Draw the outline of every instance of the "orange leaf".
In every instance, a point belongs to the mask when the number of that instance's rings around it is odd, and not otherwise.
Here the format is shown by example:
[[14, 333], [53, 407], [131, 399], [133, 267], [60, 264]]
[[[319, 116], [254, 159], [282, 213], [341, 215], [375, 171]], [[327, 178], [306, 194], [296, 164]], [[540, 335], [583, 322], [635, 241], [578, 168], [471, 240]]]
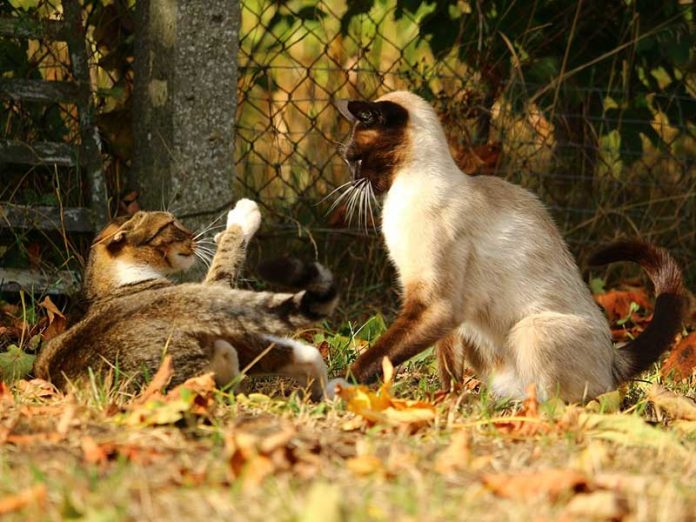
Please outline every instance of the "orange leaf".
[[64, 315], [51, 300], [49, 296], [46, 296], [42, 302], [38, 304], [46, 310], [48, 317], [48, 326], [42, 333], [42, 338], [47, 341], [59, 335], [65, 331], [67, 322]]
[[536, 472], [517, 474], [487, 474], [482, 477], [483, 484], [497, 495], [503, 497], [526, 500], [536, 497], [547, 497], [552, 500], [558, 499], [561, 495], [586, 491], [591, 489], [589, 481], [582, 473], [573, 470], [555, 469], [549, 469]]
[[164, 357], [160, 366], [153, 378], [145, 389], [133, 402], [134, 405], [144, 404], [148, 400], [154, 396], [161, 395], [161, 390], [170, 382], [174, 372], [172, 362], [172, 356], [168, 354]]
[[633, 301], [645, 310], [652, 310], [652, 306], [644, 289], [635, 289], [633, 290], [614, 290], [601, 294], [595, 294], [594, 299], [607, 313], [610, 323], [627, 317], [630, 312], [630, 306]]
[[38, 305], [43, 307], [47, 312], [49, 318], [49, 322], [53, 322], [56, 317], [59, 317], [65, 320], [65, 316], [63, 314], [52, 301], [49, 296], [46, 296], [43, 301]]
[[680, 380], [689, 378], [693, 374], [696, 369], [696, 332], [693, 332], [676, 345], [672, 350], [669, 356], [662, 365], [661, 373], [666, 376], [672, 373], [676, 379]]
[[4, 515], [13, 512], [17, 511], [31, 504], [37, 504], [44, 505], [46, 498], [46, 487], [44, 483], [39, 483], [16, 494], [10, 495], [0, 498], [0, 515]]

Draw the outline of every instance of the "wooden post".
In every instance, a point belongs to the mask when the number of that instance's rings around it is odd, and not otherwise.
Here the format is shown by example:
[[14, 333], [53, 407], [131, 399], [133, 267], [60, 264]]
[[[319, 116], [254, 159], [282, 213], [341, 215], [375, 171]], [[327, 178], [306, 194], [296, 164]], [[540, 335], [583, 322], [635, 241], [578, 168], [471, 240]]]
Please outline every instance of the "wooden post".
[[138, 0], [136, 10], [138, 25], [136, 29], [134, 120], [135, 151], [130, 183], [140, 194], [141, 205], [146, 209], [169, 209], [196, 225], [210, 220], [232, 202], [232, 185], [234, 177], [233, 146], [236, 104], [237, 56], [240, 22], [239, 0]]

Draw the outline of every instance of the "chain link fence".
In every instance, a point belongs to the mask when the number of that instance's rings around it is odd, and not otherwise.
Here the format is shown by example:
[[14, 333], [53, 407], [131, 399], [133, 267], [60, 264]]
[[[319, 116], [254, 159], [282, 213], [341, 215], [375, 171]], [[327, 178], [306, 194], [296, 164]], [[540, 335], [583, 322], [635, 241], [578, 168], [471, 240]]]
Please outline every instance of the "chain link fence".
[[[696, 98], [648, 91], [629, 94], [646, 99], [647, 110], [636, 114], [618, 111], [625, 89], [563, 83], [553, 87], [560, 103], [549, 109], [535, 95], [551, 86], [515, 76], [501, 79], [495, 93], [483, 88], [483, 73], [461, 60], [461, 53], [434, 51], [435, 43], [423, 36], [427, 7], [403, 8], [408, 2], [371, 2], [242, 0], [242, 29], [240, 37], [236, 159], [236, 182], [239, 195], [254, 197], [265, 207], [267, 219], [259, 250], [306, 249], [336, 268], [346, 267], [345, 288], [359, 288], [351, 298], [357, 302], [390, 279], [389, 270], [377, 229], [348, 222], [342, 205], [328, 212], [336, 195], [326, 197], [349, 178], [336, 150], [350, 130], [331, 103], [336, 99], [371, 99], [395, 89], [413, 90], [432, 102], [442, 119], [456, 160], [468, 175], [496, 175], [527, 187], [543, 199], [578, 256], [600, 242], [616, 237], [639, 236], [671, 248], [683, 263], [692, 282], [696, 280], [695, 131]], [[132, 1], [84, 0], [83, 5], [97, 109], [111, 194], [122, 199], [128, 190], [123, 183], [132, 153], [132, 136], [130, 132], [134, 17]], [[32, 141], [79, 142], [75, 106], [61, 103], [42, 105], [3, 99], [0, 138]], [[21, 170], [4, 165], [0, 199], [22, 204], [75, 205], [84, 203], [84, 187], [75, 171], [43, 167]], [[64, 43], [35, 40], [24, 43], [5, 38], [2, 43], [3, 74], [19, 78], [70, 80], [69, 57]], [[44, 262], [35, 250], [49, 248], [45, 241], [21, 233], [2, 244], [2, 263]], [[14, 1], [1, 7], [3, 16], [39, 15], [49, 18], [60, 17], [60, 0], [41, 0], [25, 10]], [[476, 30], [459, 34], [456, 46], [481, 49]], [[69, 257], [80, 251], [53, 238]], [[465, 10], [470, 3], [460, 1], [456, 5]], [[509, 54], [495, 59], [512, 60]]]
[[[352, 3], [317, 1], [298, 5], [260, 0], [243, 0], [237, 147], [237, 179], [241, 193], [260, 199], [277, 216], [280, 227], [296, 229], [300, 223], [310, 234], [359, 234], [358, 226], [349, 227], [341, 207], [326, 215], [333, 198], [321, 199], [349, 178], [336, 146], [350, 131], [331, 104], [332, 100], [349, 98], [370, 99], [395, 89], [408, 89], [421, 94], [434, 104], [446, 128], [453, 155], [469, 175], [496, 175], [529, 188], [545, 201], [576, 255], [602, 242], [616, 237], [637, 236], [672, 248], [692, 277], [696, 276], [695, 230], [696, 136], [686, 117], [670, 121], [659, 110], [633, 115], [614, 110], [624, 91], [589, 87], [558, 87], [557, 97], [574, 98], [573, 111], [543, 111], [533, 103], [533, 93], [544, 87], [517, 79], [505, 81], [496, 100], [479, 88], [480, 75], [452, 56], [436, 56], [418, 32], [422, 20], [399, 7], [400, 3], [377, 3], [357, 14], [350, 13]], [[631, 95], [645, 97], [652, 107], [669, 107], [670, 114], [693, 115], [696, 105], [694, 97], [635, 92]], [[379, 239], [373, 230], [366, 239], [351, 239], [351, 249]], [[624, 131], [634, 125], [633, 140], [622, 138]], [[660, 140], [648, 139], [653, 132]]]

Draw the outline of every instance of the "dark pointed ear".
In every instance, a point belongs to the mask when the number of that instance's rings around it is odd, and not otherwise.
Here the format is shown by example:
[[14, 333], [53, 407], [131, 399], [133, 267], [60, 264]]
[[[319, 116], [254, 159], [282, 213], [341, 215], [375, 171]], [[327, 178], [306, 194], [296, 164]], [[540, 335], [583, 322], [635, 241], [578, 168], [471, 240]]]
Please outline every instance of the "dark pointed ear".
[[368, 126], [383, 122], [384, 118], [380, 108], [378, 104], [373, 102], [340, 100], [336, 102], [336, 106], [343, 116], [347, 118], [350, 122], [354, 122], [358, 121]]

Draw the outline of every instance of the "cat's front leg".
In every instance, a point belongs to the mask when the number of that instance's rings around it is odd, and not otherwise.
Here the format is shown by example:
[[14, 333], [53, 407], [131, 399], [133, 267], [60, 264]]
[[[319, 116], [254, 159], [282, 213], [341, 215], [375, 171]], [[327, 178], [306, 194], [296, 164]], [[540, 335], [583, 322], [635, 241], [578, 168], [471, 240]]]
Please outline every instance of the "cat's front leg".
[[376, 379], [381, 371], [382, 360], [386, 355], [394, 365], [400, 364], [421, 352], [447, 335], [456, 327], [456, 323], [450, 311], [451, 307], [443, 303], [426, 304], [420, 300], [407, 298], [399, 316], [386, 332], [377, 340], [376, 344], [369, 349], [358, 358], [351, 367], [350, 373], [359, 382], [370, 382]]
[[222, 284], [233, 287], [246, 254], [246, 246], [260, 226], [261, 216], [258, 206], [254, 201], [247, 199], [240, 199], [227, 216], [226, 230], [216, 235], [215, 240], [217, 244], [217, 249], [204, 282], [208, 284]]

